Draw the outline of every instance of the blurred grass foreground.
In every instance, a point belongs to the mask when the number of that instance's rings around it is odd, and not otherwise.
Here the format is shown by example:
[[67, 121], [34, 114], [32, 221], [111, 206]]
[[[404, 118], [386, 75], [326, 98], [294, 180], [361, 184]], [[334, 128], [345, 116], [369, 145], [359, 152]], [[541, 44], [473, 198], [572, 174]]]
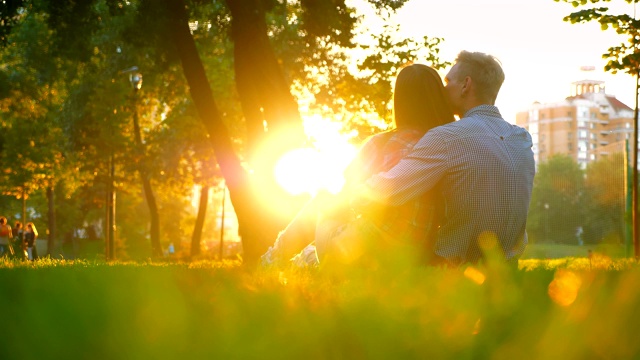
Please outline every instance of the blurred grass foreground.
[[475, 267], [395, 269], [391, 271], [354, 271], [342, 276], [302, 269], [248, 271], [235, 262], [157, 263], [111, 263], [80, 261], [42, 260], [35, 263], [0, 261], [1, 307], [4, 311], [0, 349], [3, 359], [326, 359], [334, 358], [399, 359], [627, 359], [640, 358], [640, 267], [635, 260], [610, 258], [595, 254], [589, 258], [570, 258], [547, 260], [521, 260], [517, 269], [497, 262]]

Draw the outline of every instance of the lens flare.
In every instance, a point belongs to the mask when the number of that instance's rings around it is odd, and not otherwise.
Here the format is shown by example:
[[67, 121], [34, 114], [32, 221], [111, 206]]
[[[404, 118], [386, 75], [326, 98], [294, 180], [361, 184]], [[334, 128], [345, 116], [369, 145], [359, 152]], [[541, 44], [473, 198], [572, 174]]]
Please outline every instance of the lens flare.
[[318, 152], [310, 148], [293, 150], [282, 156], [275, 166], [275, 173], [276, 181], [286, 190], [293, 195], [298, 195], [306, 192], [310, 190], [319, 188], [321, 173], [319, 166], [321, 158]]
[[341, 133], [342, 124], [316, 117], [312, 117], [305, 120], [305, 130], [314, 146], [291, 150], [283, 155], [276, 164], [274, 171], [276, 182], [292, 195], [307, 193], [313, 195], [322, 189], [333, 193], [339, 192], [344, 184], [343, 172], [356, 153], [356, 147], [349, 142], [351, 135]]
[[466, 268], [464, 272], [464, 276], [479, 285], [481, 285], [485, 282], [486, 278], [486, 276], [479, 270], [471, 266], [470, 266]]
[[553, 280], [548, 287], [548, 294], [553, 301], [559, 305], [565, 307], [573, 304], [577, 297], [580, 288], [582, 284], [582, 279], [574, 272], [567, 270], [559, 269], [556, 273]]

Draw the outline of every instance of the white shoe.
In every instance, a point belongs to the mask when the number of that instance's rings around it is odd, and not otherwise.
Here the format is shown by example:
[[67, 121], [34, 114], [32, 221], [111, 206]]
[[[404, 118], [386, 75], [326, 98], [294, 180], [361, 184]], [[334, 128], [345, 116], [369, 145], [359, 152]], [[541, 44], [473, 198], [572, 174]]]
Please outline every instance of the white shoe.
[[292, 264], [298, 267], [303, 268], [310, 267], [314, 267], [318, 266], [319, 262], [316, 252], [315, 245], [311, 244], [306, 247], [298, 254], [290, 260]]

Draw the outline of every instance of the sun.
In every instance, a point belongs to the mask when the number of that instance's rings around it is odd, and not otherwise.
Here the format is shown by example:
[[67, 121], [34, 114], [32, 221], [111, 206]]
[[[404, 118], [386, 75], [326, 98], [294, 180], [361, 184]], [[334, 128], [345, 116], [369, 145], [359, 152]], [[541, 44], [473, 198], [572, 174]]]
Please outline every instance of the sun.
[[349, 142], [353, 134], [345, 134], [341, 132], [343, 124], [324, 119], [319, 116], [312, 116], [304, 120], [305, 131], [312, 141], [313, 147], [295, 149], [284, 154], [278, 161], [274, 170], [275, 178], [279, 185], [292, 195], [297, 195], [305, 193], [313, 195], [322, 189], [335, 193], [339, 192], [344, 184], [343, 171], [356, 154], [358, 148]]

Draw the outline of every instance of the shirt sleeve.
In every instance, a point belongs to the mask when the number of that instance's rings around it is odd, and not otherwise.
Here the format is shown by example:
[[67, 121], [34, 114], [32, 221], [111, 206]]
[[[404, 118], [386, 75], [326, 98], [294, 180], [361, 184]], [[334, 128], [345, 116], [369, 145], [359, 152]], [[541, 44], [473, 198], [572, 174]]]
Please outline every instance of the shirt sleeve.
[[344, 171], [345, 185], [346, 188], [350, 188], [356, 184], [364, 181], [370, 176], [375, 165], [375, 161], [379, 155], [378, 147], [376, 142], [377, 138], [374, 136], [367, 140], [361, 147], [356, 156]]
[[362, 187], [357, 191], [355, 203], [365, 203], [369, 201], [383, 202], [393, 206], [401, 205], [423, 194], [434, 187], [445, 174], [448, 167], [448, 158], [447, 143], [438, 131], [430, 131], [421, 138], [409, 154], [402, 159], [399, 163], [388, 171], [379, 173], [370, 177]]

